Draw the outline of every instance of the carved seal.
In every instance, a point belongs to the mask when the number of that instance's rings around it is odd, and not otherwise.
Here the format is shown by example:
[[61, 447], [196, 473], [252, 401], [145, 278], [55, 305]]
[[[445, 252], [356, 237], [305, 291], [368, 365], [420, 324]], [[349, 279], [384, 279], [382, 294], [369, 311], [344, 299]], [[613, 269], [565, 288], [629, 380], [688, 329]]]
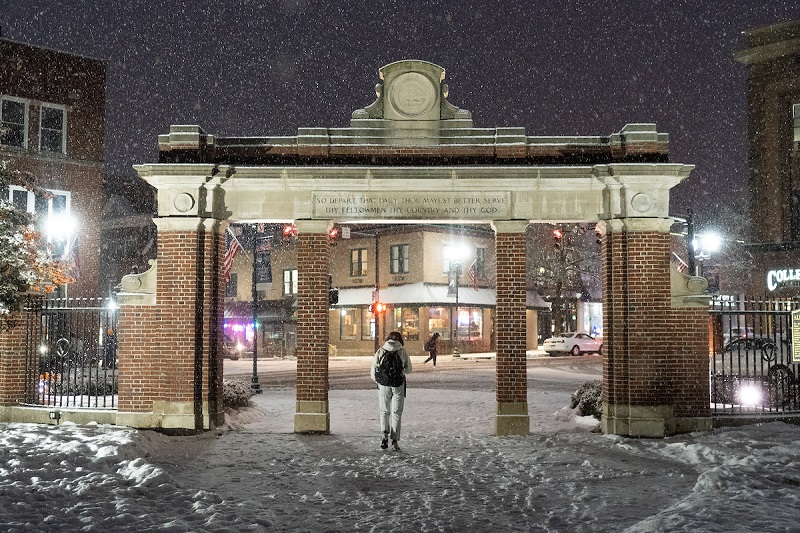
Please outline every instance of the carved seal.
[[631, 205], [637, 212], [644, 213], [648, 211], [652, 208], [654, 203], [652, 198], [649, 194], [643, 193], [635, 194], [631, 200]]
[[173, 202], [173, 206], [178, 212], [185, 213], [191, 210], [195, 206], [195, 201], [193, 197], [189, 194], [184, 192], [176, 196]]
[[415, 117], [421, 115], [430, 110], [436, 101], [436, 89], [427, 77], [419, 73], [411, 72], [400, 75], [394, 82], [391, 100], [392, 104], [396, 111], [402, 115], [410, 117]]

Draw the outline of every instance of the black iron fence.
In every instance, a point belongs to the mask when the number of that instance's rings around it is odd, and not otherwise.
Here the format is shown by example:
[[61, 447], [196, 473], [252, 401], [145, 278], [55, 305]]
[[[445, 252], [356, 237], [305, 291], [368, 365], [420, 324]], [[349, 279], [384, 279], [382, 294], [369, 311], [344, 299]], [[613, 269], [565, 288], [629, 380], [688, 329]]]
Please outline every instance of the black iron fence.
[[793, 414], [800, 412], [800, 369], [792, 357], [791, 330], [791, 312], [800, 307], [800, 303], [791, 300], [735, 298], [724, 299], [714, 298], [710, 312], [710, 381], [712, 412], [718, 415], [738, 414], [757, 415]]
[[29, 302], [25, 309], [27, 313], [26, 358], [26, 386], [25, 403], [31, 405], [57, 407], [115, 409], [117, 402], [117, 343], [116, 338], [118, 314], [110, 299], [36, 299]]

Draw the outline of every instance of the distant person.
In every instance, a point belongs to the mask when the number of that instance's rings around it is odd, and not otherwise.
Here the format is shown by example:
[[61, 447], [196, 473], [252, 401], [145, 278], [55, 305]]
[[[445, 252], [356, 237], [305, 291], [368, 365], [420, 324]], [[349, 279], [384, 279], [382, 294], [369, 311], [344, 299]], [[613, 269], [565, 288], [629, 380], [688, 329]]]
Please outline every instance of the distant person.
[[429, 361], [433, 360], [433, 366], [436, 367], [437, 349], [437, 342], [440, 335], [439, 333], [434, 333], [429, 340], [425, 343], [423, 347], [425, 351], [430, 353], [429, 357], [422, 363], [425, 364]]
[[383, 347], [375, 352], [370, 372], [372, 380], [378, 384], [380, 417], [381, 427], [383, 434], [380, 447], [387, 450], [390, 438], [393, 450], [400, 451], [398, 442], [400, 437], [401, 420], [406, 392], [406, 384], [405, 375], [412, 372], [412, 364], [407, 352], [403, 346], [404, 342], [400, 332], [394, 331], [388, 335]]

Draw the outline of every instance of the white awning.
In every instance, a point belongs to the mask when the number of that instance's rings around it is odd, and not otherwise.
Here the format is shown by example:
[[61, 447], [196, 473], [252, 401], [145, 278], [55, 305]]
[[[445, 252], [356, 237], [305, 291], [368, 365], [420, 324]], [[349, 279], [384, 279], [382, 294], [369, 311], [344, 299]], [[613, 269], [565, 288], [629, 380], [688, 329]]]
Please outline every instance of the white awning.
[[[448, 289], [447, 285], [420, 283], [415, 283], [384, 288], [380, 289], [380, 301], [392, 305], [450, 306], [455, 305], [455, 297], [447, 295]], [[458, 305], [463, 306], [496, 307], [495, 289], [483, 288], [476, 289], [462, 286], [459, 290]], [[334, 307], [340, 308], [347, 307], [369, 306], [372, 302], [373, 287], [362, 287], [360, 288], [339, 288], [339, 301]], [[540, 295], [534, 291], [527, 291], [526, 306], [530, 308], [549, 309], [550, 305], [542, 299]]]

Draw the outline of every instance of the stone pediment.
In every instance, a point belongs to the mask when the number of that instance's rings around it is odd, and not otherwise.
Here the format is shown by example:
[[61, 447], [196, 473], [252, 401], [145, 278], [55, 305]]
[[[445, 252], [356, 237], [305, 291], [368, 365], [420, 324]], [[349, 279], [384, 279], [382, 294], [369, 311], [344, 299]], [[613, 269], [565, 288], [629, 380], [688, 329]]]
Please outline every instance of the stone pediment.
[[263, 136], [229, 137], [208, 133], [196, 125], [172, 125], [168, 134], [159, 135], [159, 162], [164, 163], [206, 163], [236, 165], [292, 165], [362, 164], [379, 165], [416, 164], [421, 165], [449, 163], [550, 165], [628, 163], [666, 163], [668, 159], [668, 134], [657, 132], [655, 123], [627, 124], [621, 131], [607, 135], [577, 136], [528, 136], [523, 126], [474, 127], [472, 113], [449, 103], [444, 67], [422, 60], [401, 60], [379, 68], [380, 83], [376, 85], [376, 99], [370, 105], [352, 112], [349, 124], [343, 127], [298, 127], [296, 136]]
[[375, 86], [376, 101], [365, 108], [357, 110], [352, 114], [352, 119], [381, 119], [397, 121], [433, 121], [458, 119], [468, 120], [471, 127], [471, 113], [454, 106], [447, 101], [448, 87], [444, 82], [445, 74], [444, 68], [429, 62], [418, 60], [403, 60], [386, 65], [379, 70], [382, 83]]

